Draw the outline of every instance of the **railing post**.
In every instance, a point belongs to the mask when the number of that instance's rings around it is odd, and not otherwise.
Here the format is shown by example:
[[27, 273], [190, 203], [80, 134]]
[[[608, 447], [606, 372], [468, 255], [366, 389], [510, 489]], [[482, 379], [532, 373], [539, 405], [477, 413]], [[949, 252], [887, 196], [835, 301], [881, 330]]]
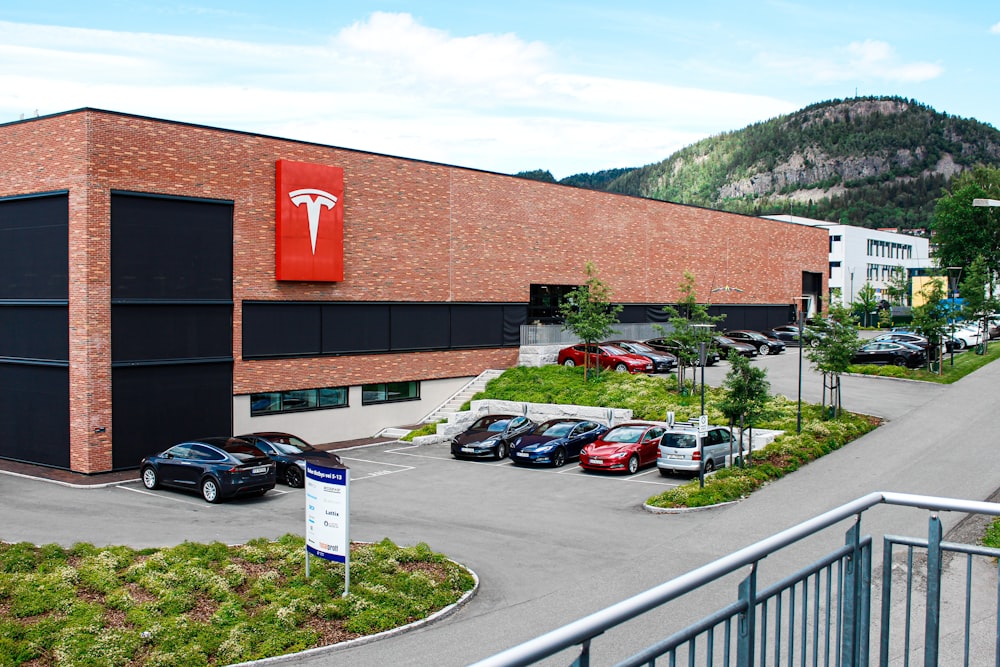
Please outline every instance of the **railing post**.
[[882, 605], [880, 631], [880, 658], [879, 663], [880, 667], [887, 667], [889, 663], [889, 644], [891, 625], [892, 570], [893, 544], [888, 538], [884, 536], [883, 541], [882, 588]]
[[942, 528], [940, 520], [936, 514], [932, 514], [929, 521], [927, 556], [927, 591], [925, 629], [925, 654], [924, 663], [925, 667], [935, 667], [938, 663], [941, 587], [942, 559], [941, 543], [942, 537]]
[[862, 631], [862, 623], [868, 624], [871, 609], [866, 609], [865, 599], [870, 599], [870, 592], [867, 596], [863, 592], [863, 585], [866, 579], [870, 580], [870, 573], [866, 576], [864, 572], [864, 559], [860, 546], [860, 513], [855, 523], [845, 534], [845, 545], [854, 547], [846, 563], [842, 604], [843, 610], [843, 621], [841, 643], [842, 666], [847, 667], [860, 667], [865, 663], [861, 663], [862, 644], [866, 641]]
[[757, 586], [756, 577], [757, 563], [755, 562], [752, 567], [750, 574], [740, 583], [738, 591], [739, 600], [745, 603], [746, 607], [739, 617], [737, 640], [737, 667], [754, 667], [755, 642], [756, 602]]

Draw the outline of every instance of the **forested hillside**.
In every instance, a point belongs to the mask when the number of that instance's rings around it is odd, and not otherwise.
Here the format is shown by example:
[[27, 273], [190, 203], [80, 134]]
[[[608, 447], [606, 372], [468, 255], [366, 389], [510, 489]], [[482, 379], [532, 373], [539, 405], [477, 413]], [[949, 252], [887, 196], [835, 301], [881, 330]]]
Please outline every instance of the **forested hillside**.
[[[936, 201], [955, 175], [978, 164], [1000, 167], [1000, 131], [986, 124], [941, 113], [917, 102], [897, 97], [868, 97], [818, 103], [796, 112], [703, 140], [681, 150], [661, 162], [638, 168], [570, 176], [559, 183], [755, 215], [787, 213], [866, 227], [927, 228]], [[608, 175], [623, 171], [606, 182]]]

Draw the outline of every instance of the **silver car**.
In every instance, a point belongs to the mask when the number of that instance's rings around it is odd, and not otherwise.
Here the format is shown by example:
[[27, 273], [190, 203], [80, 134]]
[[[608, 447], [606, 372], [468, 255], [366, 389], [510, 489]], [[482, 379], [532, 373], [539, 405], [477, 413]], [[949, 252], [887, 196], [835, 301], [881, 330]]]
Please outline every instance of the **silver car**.
[[704, 458], [704, 469], [706, 473], [725, 466], [730, 453], [735, 455], [739, 449], [729, 428], [720, 426], [710, 426], [704, 430], [700, 430], [697, 425], [675, 425], [664, 433], [660, 441], [657, 466], [661, 475], [666, 476], [676, 472], [683, 472], [698, 475]]

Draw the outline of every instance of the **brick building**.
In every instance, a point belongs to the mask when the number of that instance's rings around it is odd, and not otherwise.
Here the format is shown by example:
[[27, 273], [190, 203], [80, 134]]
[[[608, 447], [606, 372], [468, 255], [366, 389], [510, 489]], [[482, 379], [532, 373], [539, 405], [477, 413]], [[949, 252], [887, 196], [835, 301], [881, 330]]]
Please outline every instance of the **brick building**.
[[[0, 420], [6, 427], [0, 457], [90, 473], [137, 467], [140, 457], [186, 437], [259, 430], [290, 430], [319, 443], [371, 435], [384, 426], [412, 423], [482, 370], [517, 363], [520, 325], [536, 320], [545, 293], [583, 282], [585, 261], [592, 260], [617, 301], [626, 305], [622, 321], [655, 319], [663, 304], [675, 302], [685, 269], [696, 274], [700, 301], [710, 301], [746, 327], [787, 322], [793, 296], [825, 293], [828, 242], [826, 230], [692, 207], [542, 183], [493, 173], [302, 142], [89, 109], [0, 125]], [[276, 189], [282, 164], [334, 168], [342, 175], [342, 190], [325, 208], [340, 210], [342, 275], [333, 280], [281, 279], [277, 275], [282, 195]], [[325, 215], [315, 194], [295, 214]], [[312, 229], [314, 259], [327, 241], [317, 242]]]

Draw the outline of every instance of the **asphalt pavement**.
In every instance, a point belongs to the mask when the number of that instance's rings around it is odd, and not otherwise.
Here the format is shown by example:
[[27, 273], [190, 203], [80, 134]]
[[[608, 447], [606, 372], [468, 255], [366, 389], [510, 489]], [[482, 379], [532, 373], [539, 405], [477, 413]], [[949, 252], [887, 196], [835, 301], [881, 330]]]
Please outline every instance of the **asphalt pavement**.
[[[332, 649], [284, 659], [283, 664], [372, 666], [395, 665], [465, 665], [560, 626], [873, 491], [892, 491], [979, 500], [990, 498], [1000, 487], [1000, 470], [996, 463], [999, 364], [993, 364], [950, 386], [868, 377], [845, 377], [841, 395], [846, 409], [882, 416], [888, 421], [874, 432], [729, 506], [682, 514], [651, 514], [642, 508], [643, 501], [673, 482], [648, 469], [630, 477], [587, 474], [574, 464], [558, 470], [517, 468], [508, 463], [454, 461], [443, 445], [417, 447], [392, 443], [339, 451], [351, 469], [351, 538], [358, 541], [390, 539], [400, 544], [424, 543], [473, 569], [482, 581], [478, 595], [454, 615], [428, 626], [362, 646]], [[265, 497], [209, 506], [198, 498], [168, 491], [147, 492], [137, 482], [83, 490], [12, 475], [0, 475], [4, 511], [0, 540], [162, 546], [188, 540], [233, 542], [305, 531], [302, 491], [280, 487]], [[736, 580], [691, 594], [682, 604], [644, 617], [594, 643], [593, 664], [608, 664], [732, 599]], [[865, 513], [861, 527], [870, 534], [926, 535], [928, 512], [882, 506]], [[774, 554], [761, 565], [761, 577], [774, 580], [843, 541], [844, 525], [811, 542]], [[797, 349], [753, 362], [767, 369], [773, 391], [796, 399], [798, 390]], [[822, 379], [803, 364], [802, 400], [819, 402]], [[708, 384], [721, 383], [727, 364], [706, 371]], [[943, 514], [946, 530], [956, 527], [963, 516]], [[554, 664], [570, 663], [563, 655]]]

